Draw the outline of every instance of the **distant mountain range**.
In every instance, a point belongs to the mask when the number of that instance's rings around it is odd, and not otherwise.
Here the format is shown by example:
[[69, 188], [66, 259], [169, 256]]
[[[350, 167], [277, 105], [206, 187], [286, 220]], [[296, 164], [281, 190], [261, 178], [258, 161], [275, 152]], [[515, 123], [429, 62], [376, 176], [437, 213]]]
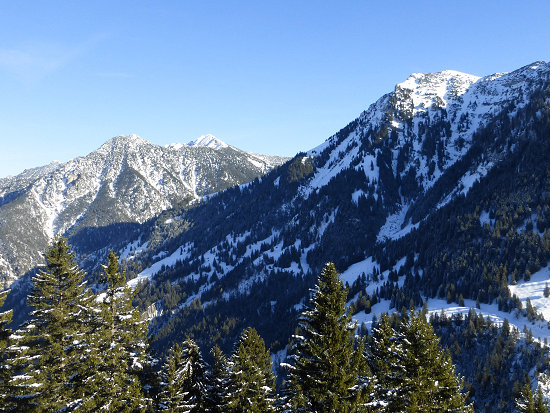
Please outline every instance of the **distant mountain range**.
[[52, 238], [57, 235], [82, 238], [92, 230], [121, 224], [142, 223], [167, 209], [185, 206], [198, 201], [206, 195], [237, 185], [245, 183], [267, 172], [288, 158], [251, 154], [230, 146], [211, 135], [202, 136], [187, 145], [175, 144], [164, 147], [153, 144], [135, 135], [115, 137], [87, 156], [28, 170], [17, 176], [0, 179], [0, 283], [6, 286], [38, 264], [42, 264], [42, 253]]

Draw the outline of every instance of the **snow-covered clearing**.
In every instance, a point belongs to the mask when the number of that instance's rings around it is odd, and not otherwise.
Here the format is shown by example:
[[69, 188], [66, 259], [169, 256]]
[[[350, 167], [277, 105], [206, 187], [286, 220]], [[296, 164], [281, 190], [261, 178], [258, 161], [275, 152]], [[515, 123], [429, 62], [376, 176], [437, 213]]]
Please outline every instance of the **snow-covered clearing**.
[[[550, 320], [550, 297], [546, 298], [543, 294], [547, 281], [550, 285], [550, 265], [531, 275], [530, 282], [522, 282], [510, 287], [511, 293], [518, 295], [525, 309], [528, 297], [533, 306], [544, 316], [545, 320], [530, 321], [516, 309], [511, 312], [500, 311], [497, 304], [487, 304], [481, 303], [478, 310], [474, 300], [464, 299], [464, 306], [460, 306], [456, 303], [449, 303], [445, 300], [441, 299], [426, 298], [428, 305], [428, 312], [433, 313], [439, 313], [443, 311], [449, 316], [459, 313], [465, 315], [472, 309], [497, 324], [502, 324], [504, 319], [508, 319], [509, 323], [521, 332], [526, 328], [532, 331], [534, 338], [544, 342], [545, 337], [550, 339], [550, 330], [548, 320]], [[352, 265], [342, 272], [340, 276], [343, 282], [352, 285], [355, 280], [364, 274], [368, 277], [375, 269], [379, 271], [380, 265], [369, 256], [367, 259]], [[372, 318], [375, 313], [379, 317], [383, 313], [393, 313], [402, 309], [389, 309], [390, 301], [384, 300], [371, 307], [371, 313], [360, 312], [352, 317], [360, 324], [364, 323], [370, 330], [372, 323]], [[389, 274], [389, 269], [381, 273], [379, 282], [367, 281], [366, 291], [370, 295], [385, 283]], [[406, 260], [404, 256], [393, 265], [393, 270], [398, 271], [405, 264]], [[398, 285], [402, 285], [405, 277], [401, 276], [398, 281]]]
[[527, 299], [530, 299], [532, 305], [536, 308], [537, 312], [541, 313], [545, 319], [550, 321], [550, 297], [544, 297], [544, 290], [547, 285], [550, 285], [550, 266], [548, 265], [532, 275], [529, 281], [522, 281], [514, 285], [509, 286], [510, 292], [513, 296], [514, 294], [522, 301], [524, 309], [526, 307]]
[[[496, 324], [501, 325], [506, 318], [510, 324], [522, 333], [525, 327], [531, 330], [534, 338], [543, 342], [545, 338], [550, 338], [550, 330], [546, 321], [537, 321], [533, 323], [529, 321], [526, 317], [519, 315], [517, 309], [510, 313], [499, 311], [497, 304], [481, 304], [477, 310], [475, 301], [466, 299], [464, 301], [465, 306], [460, 306], [455, 303], [448, 303], [442, 299], [428, 299], [427, 303], [429, 313], [444, 313], [449, 316], [456, 314], [463, 314], [465, 317], [471, 309], [489, 319]], [[389, 301], [385, 300], [371, 307], [372, 311], [368, 314], [361, 312], [354, 315], [353, 318], [360, 326], [363, 322], [370, 331], [372, 324], [372, 318], [375, 313], [379, 320], [382, 313], [392, 313], [400, 310], [389, 308]]]

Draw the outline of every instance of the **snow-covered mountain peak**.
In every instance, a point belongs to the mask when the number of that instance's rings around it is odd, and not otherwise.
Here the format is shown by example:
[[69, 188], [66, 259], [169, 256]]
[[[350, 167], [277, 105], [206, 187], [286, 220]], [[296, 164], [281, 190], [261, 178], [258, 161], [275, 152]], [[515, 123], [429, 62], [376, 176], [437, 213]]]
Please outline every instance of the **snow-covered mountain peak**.
[[194, 147], [206, 147], [217, 150], [217, 149], [226, 148], [229, 146], [224, 142], [214, 136], [210, 134], [206, 134], [201, 136], [195, 140], [188, 143], [188, 145]]
[[[9, 268], [0, 266], [0, 282], [10, 282], [42, 259], [41, 253], [54, 236], [59, 235], [70, 237], [112, 225], [126, 225], [143, 222], [168, 209], [189, 203], [206, 195], [248, 182], [285, 162], [287, 158], [255, 156], [229, 146], [212, 136], [200, 137], [192, 146], [167, 147], [156, 145], [136, 135], [115, 136], [89, 155], [72, 159], [65, 163], [56, 163], [26, 171], [15, 177], [0, 179], [0, 259], [15, 264]], [[20, 248], [29, 250], [28, 245], [33, 245], [31, 254], [18, 256], [14, 251]], [[8, 240], [21, 239], [20, 245]], [[204, 146], [221, 150], [207, 150]]]
[[456, 99], [465, 93], [471, 85], [478, 81], [480, 77], [452, 70], [445, 70], [437, 73], [413, 73], [403, 82], [396, 85], [395, 93], [399, 94], [399, 92], [408, 94], [412, 99], [414, 109], [425, 108], [434, 105], [441, 107], [445, 107], [448, 101]]
[[142, 138], [136, 134], [131, 134], [129, 135], [119, 135], [110, 139], [102, 146], [111, 148], [113, 147], [124, 146], [128, 147], [129, 146], [139, 146], [145, 144], [152, 145], [150, 142]]

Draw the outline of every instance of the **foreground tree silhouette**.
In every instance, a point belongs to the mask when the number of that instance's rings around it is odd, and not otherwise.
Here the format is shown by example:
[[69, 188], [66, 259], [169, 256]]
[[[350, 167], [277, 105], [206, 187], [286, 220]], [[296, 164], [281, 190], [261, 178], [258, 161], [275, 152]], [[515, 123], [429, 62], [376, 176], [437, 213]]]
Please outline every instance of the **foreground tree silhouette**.
[[351, 322], [351, 315], [346, 312], [346, 300], [347, 294], [333, 263], [328, 263], [321, 272], [312, 301], [312, 309], [303, 312], [299, 319], [299, 333], [294, 336], [295, 344], [292, 350], [292, 365], [286, 365], [290, 375], [289, 382], [290, 404], [289, 408], [293, 411], [316, 412], [351, 412], [361, 408], [368, 411], [368, 407], [365, 403], [369, 380], [361, 381], [359, 377], [367, 377], [366, 363], [362, 354], [363, 346], [361, 341], [356, 347], [354, 336], [355, 327]]

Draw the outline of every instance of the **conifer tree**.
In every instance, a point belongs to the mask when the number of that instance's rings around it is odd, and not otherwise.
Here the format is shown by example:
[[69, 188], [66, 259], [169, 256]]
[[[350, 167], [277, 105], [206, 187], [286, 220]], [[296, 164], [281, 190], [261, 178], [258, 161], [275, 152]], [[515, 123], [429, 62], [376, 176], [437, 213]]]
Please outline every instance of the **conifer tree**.
[[[11, 373], [12, 369], [10, 365], [8, 351], [9, 341], [9, 337], [12, 331], [6, 327], [11, 322], [12, 314], [12, 310], [5, 311], [0, 312], [0, 406], [6, 406], [9, 389], [8, 384], [11, 377]], [[0, 292], [0, 308], [2, 307], [9, 292], [9, 290]]]
[[163, 411], [172, 412], [181, 411], [181, 406], [183, 395], [180, 381], [182, 358], [182, 350], [179, 343], [175, 343], [170, 349], [165, 363], [160, 373], [161, 377], [160, 384], [161, 388], [159, 409]]
[[[289, 383], [292, 409], [296, 411], [319, 412], [340, 412], [344, 413], [354, 411], [366, 401], [365, 396], [366, 387], [369, 382], [361, 345], [357, 349], [354, 345], [354, 327], [351, 322], [351, 315], [346, 312], [346, 301], [347, 293], [333, 264], [329, 262], [321, 272], [312, 301], [312, 309], [303, 312], [299, 319], [299, 332], [294, 338], [295, 344], [292, 350], [292, 365], [286, 365], [290, 374]], [[363, 384], [359, 377], [367, 377]]]
[[458, 411], [464, 412], [473, 410], [472, 406], [465, 406], [466, 397], [462, 392], [462, 382], [457, 377], [450, 355], [439, 346], [439, 339], [435, 334], [432, 327], [421, 313], [411, 310], [407, 319], [402, 325], [402, 334], [399, 338], [402, 344], [403, 350], [402, 354], [403, 358], [402, 363], [406, 372], [404, 381], [402, 386], [398, 391], [405, 401], [406, 409], [414, 411], [431, 411], [435, 412]]
[[378, 381], [376, 388], [376, 398], [387, 412], [411, 411], [416, 412], [472, 412], [474, 407], [465, 405], [466, 396], [462, 392], [462, 382], [457, 377], [449, 354], [440, 348], [438, 338], [422, 313], [412, 310], [401, 320], [396, 329], [392, 328], [390, 319], [387, 315], [383, 316], [378, 327], [373, 329], [373, 337], [370, 348], [369, 363]]
[[544, 399], [541, 387], [538, 387], [537, 390], [534, 400], [534, 409], [535, 413], [547, 413], [550, 411], [549, 407], [548, 402]]
[[205, 411], [207, 388], [207, 368], [200, 353], [200, 351], [193, 339], [187, 338], [181, 347], [176, 343], [170, 351], [163, 373], [162, 387], [164, 388], [161, 394], [161, 407], [168, 412], [185, 412], [196, 413]]
[[131, 411], [144, 409], [148, 402], [143, 395], [139, 375], [145, 362], [145, 354], [147, 346], [147, 326], [141, 319], [139, 312], [132, 305], [133, 292], [126, 284], [126, 278], [125, 273], [119, 270], [118, 259], [112, 250], [108, 256], [108, 263], [103, 267], [104, 273], [100, 281], [105, 284], [106, 288], [99, 298], [99, 309], [93, 324], [94, 328], [92, 335], [94, 344], [90, 350], [91, 354], [90, 359], [94, 361], [89, 364], [91, 378], [88, 383], [89, 391], [85, 399], [84, 405], [87, 410], [95, 409], [108, 412]]
[[229, 368], [228, 361], [220, 348], [216, 344], [211, 351], [212, 361], [208, 377], [207, 399], [206, 404], [206, 411], [213, 413], [220, 413], [224, 412], [225, 403], [227, 398], [228, 372]]
[[550, 412], [548, 404], [544, 399], [541, 388], [538, 388], [536, 394], [534, 394], [529, 383], [526, 383], [522, 389], [520, 399], [517, 400], [517, 404], [518, 410], [522, 413], [546, 413]]
[[396, 339], [397, 333], [392, 326], [391, 318], [387, 314], [383, 314], [378, 323], [373, 323], [371, 342], [367, 355], [368, 363], [372, 373], [377, 378], [374, 385], [375, 397], [378, 406], [386, 406], [387, 411], [396, 410], [401, 401], [395, 390], [400, 387], [405, 375], [405, 371], [404, 367], [401, 363], [403, 349], [401, 343]]
[[242, 333], [237, 348], [230, 361], [230, 369], [228, 381], [228, 391], [226, 407], [226, 412], [239, 412], [262, 413], [274, 412], [275, 385], [275, 378], [271, 371], [272, 366], [270, 354], [265, 348], [264, 341], [253, 328], [247, 328]]
[[521, 391], [521, 397], [517, 400], [517, 404], [518, 410], [522, 413], [535, 413], [534, 406], [534, 396], [529, 383], [526, 383]]
[[93, 297], [85, 287], [83, 280], [84, 274], [78, 267], [66, 239], [58, 237], [46, 253], [47, 264], [45, 270], [40, 271], [33, 279], [34, 288], [28, 300], [33, 309], [30, 322], [21, 330], [21, 336], [17, 348], [22, 351], [13, 361], [17, 369], [21, 371], [13, 380], [12, 396], [18, 403], [18, 410], [55, 411], [61, 409], [70, 410], [79, 407], [86, 380], [85, 362], [86, 358], [84, 349], [88, 346], [87, 335], [89, 328], [87, 322], [89, 315], [88, 309]]

